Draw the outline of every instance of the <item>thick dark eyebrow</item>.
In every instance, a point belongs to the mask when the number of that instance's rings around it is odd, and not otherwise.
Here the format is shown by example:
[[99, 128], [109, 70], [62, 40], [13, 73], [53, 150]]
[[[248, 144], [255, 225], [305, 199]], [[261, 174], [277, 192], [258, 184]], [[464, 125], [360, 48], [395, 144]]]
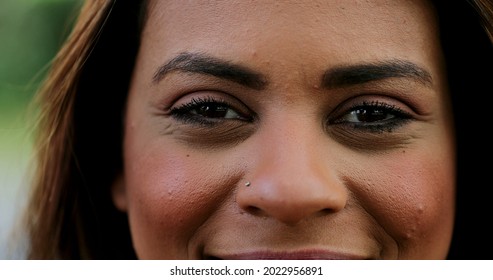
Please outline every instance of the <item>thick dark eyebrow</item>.
[[432, 87], [433, 82], [431, 74], [423, 68], [409, 61], [399, 60], [392, 60], [375, 63], [355, 65], [341, 66], [329, 69], [324, 74], [322, 80], [322, 87], [329, 89], [347, 87], [390, 78], [407, 78], [419, 82], [428, 87]]
[[267, 80], [263, 75], [252, 70], [244, 66], [239, 65], [200, 53], [182, 53], [173, 58], [163, 65], [158, 68], [153, 77], [153, 82], [157, 83], [163, 79], [169, 72], [178, 71], [192, 73], [196, 73], [214, 76], [223, 79], [231, 81], [256, 90], [263, 90], [267, 85]]

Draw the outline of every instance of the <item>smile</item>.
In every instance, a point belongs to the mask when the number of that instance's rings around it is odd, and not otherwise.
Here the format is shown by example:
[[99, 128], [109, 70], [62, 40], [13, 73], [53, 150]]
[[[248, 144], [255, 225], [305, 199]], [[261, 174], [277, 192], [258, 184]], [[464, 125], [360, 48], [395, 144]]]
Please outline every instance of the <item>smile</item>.
[[311, 250], [285, 251], [278, 251], [260, 250], [258, 251], [252, 251], [229, 254], [207, 255], [209, 254], [204, 255], [205, 259], [209, 259], [212, 260], [216, 259], [229, 260], [354, 260], [369, 259], [366, 257], [356, 255], [332, 252], [327, 250]]

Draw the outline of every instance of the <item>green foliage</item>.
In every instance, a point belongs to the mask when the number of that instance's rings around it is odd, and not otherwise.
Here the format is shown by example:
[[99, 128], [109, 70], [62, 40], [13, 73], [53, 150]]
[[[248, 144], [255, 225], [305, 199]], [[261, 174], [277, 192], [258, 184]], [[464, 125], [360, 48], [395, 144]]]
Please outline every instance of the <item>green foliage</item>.
[[0, 124], [7, 125], [12, 118], [16, 118], [23, 112], [40, 82], [43, 78], [50, 62], [68, 34], [76, 16], [76, 8], [81, 2], [76, 0], [1, 0], [0, 5]]
[[30, 115], [30, 111], [26, 110], [35, 92], [44, 78], [51, 61], [69, 33], [76, 16], [76, 8], [80, 5], [82, 0], [0, 0], [0, 259], [9, 258], [23, 258], [22, 237], [15, 229], [23, 208], [29, 186], [29, 178], [33, 155], [31, 139], [31, 126], [34, 122], [35, 115]]

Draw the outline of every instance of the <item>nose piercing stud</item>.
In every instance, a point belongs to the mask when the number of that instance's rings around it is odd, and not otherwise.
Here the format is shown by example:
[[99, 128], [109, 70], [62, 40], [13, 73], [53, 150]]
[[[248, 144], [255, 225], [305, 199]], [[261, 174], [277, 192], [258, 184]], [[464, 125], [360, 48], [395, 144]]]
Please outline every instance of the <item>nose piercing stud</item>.
[[246, 187], [249, 187], [251, 184], [248, 180], [245, 184]]

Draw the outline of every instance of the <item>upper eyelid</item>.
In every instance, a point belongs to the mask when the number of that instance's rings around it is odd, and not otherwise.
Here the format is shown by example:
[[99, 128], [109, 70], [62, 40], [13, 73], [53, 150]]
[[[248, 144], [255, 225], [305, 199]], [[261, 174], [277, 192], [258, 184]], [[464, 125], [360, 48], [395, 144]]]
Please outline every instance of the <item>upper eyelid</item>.
[[[372, 93], [363, 93], [353, 96], [346, 100], [340, 101], [334, 106], [326, 107], [331, 111], [322, 113], [332, 115], [335, 113], [339, 115], [355, 108], [365, 106], [375, 106], [384, 108], [411, 115], [418, 115], [420, 114], [413, 109], [413, 106], [404, 100], [391, 96], [387, 93], [375, 92], [377, 93], [370, 92]], [[210, 90], [205, 87], [202, 89], [195, 89], [188, 93], [176, 97], [169, 105], [160, 107], [167, 111], [178, 108], [177, 107], [176, 103], [181, 103], [183, 99], [191, 98], [178, 106], [186, 105], [190, 106], [190, 100], [193, 100], [201, 102], [213, 102], [222, 103], [245, 113], [255, 113], [255, 109], [259, 109], [258, 101], [248, 99], [249, 106], [241, 99], [237, 97], [238, 93], [230, 93], [226, 91], [214, 89]], [[192, 94], [192, 97], [186, 97]], [[249, 105], [253, 106], [253, 110]]]
[[346, 111], [354, 110], [355, 109], [365, 107], [381, 108], [396, 112], [399, 112], [406, 113], [404, 109], [403, 109], [399, 106], [396, 105], [378, 101], [373, 101], [375, 102], [363, 102], [362, 104], [358, 104], [350, 106]]
[[204, 98], [201, 97], [193, 98], [189, 101], [185, 103], [178, 106], [178, 108], [189, 106], [197, 105], [202, 103], [215, 103], [224, 104], [230, 106], [232, 106], [231, 103], [226, 100], [222, 99], [217, 99], [213, 97], [208, 96]]
[[234, 102], [228, 101], [227, 98], [211, 96], [207, 96], [203, 97], [194, 97], [188, 101], [183, 104], [176, 106], [171, 106], [167, 111], [171, 114], [176, 113], [181, 110], [193, 109], [193, 107], [204, 103], [215, 103], [222, 104], [229, 107], [232, 110], [241, 115], [245, 116], [249, 115], [252, 120], [256, 120], [257, 116], [250, 108], [241, 101], [236, 99]]
[[224, 105], [235, 111], [238, 111], [235, 107], [228, 102], [223, 100], [203, 99], [202, 100], [198, 99], [192, 99], [192, 100], [177, 106], [173, 106], [168, 109], [169, 113], [171, 114], [175, 114], [179, 112], [180, 111], [190, 110], [196, 108], [194, 107], [199, 106], [202, 104], [211, 103], [215, 103]]
[[340, 109], [336, 114], [336, 115], [329, 118], [328, 121], [329, 124], [337, 124], [339, 119], [358, 108], [365, 107], [370, 107], [381, 108], [386, 109], [392, 112], [401, 115], [407, 119], [413, 117], [412, 114], [403, 109], [399, 106], [380, 101], [376, 101], [368, 102], [362, 101], [364, 102], [359, 102], [344, 109]]
[[[162, 84], [167, 95], [172, 96], [161, 99], [162, 108], [170, 109], [176, 101], [189, 94], [193, 94], [196, 92], [210, 92], [217, 96], [223, 95], [228, 96], [226, 99], [232, 98], [231, 105], [236, 106], [238, 103], [241, 109], [243, 104], [250, 110], [261, 114], [266, 109], [262, 107], [261, 100], [265, 95], [264, 93], [260, 94], [249, 89], [236, 84], [230, 81], [226, 81], [205, 75], [197, 74], [187, 74], [180, 72], [169, 73], [168, 78], [173, 79]], [[403, 86], [395, 81], [386, 79], [382, 81], [374, 82], [347, 88], [330, 90], [321, 90], [322, 96], [331, 95], [325, 100], [320, 100], [328, 106], [317, 110], [321, 114], [326, 114], [328, 109], [332, 112], [337, 110], [345, 100], [350, 100], [361, 97], [374, 96], [397, 100], [397, 102], [404, 104], [404, 112], [409, 108], [412, 115], [424, 118], [432, 113], [428, 105], [425, 105], [428, 95], [421, 93], [423, 90], [412, 83], [412, 88]], [[326, 102], [330, 99], [330, 103]]]
[[[227, 105], [233, 108], [242, 107], [247, 107], [243, 102], [234, 97], [232, 97], [226, 98], [222, 96], [210, 95], [206, 95], [204, 96], [192, 97], [191, 99], [178, 106], [178, 107], [185, 106], [193, 106], [194, 104], [207, 103], [220, 103], [222, 104]], [[179, 101], [181, 99], [178, 99], [175, 103]], [[172, 104], [171, 109], [175, 106], [173, 105]]]
[[203, 101], [217, 102], [224, 103], [233, 107], [240, 106], [247, 106], [241, 100], [237, 98], [235, 94], [230, 94], [229, 92], [217, 89], [211, 89], [207, 87], [201, 87], [197, 88], [183, 90], [182, 89], [176, 90], [176, 94], [170, 94], [171, 98], [167, 98], [159, 102], [162, 104], [161, 108], [165, 111], [169, 111], [176, 107], [182, 105], [177, 105], [177, 103], [190, 103], [192, 99]]
[[365, 94], [359, 94], [339, 103], [332, 109], [332, 113], [340, 114], [349, 110], [350, 109], [360, 107], [381, 107], [391, 109], [393, 109], [414, 115], [418, 115], [420, 114], [414, 104], [404, 99], [390, 95], [386, 93], [382, 93], [378, 92], [374, 93], [373, 92]]

